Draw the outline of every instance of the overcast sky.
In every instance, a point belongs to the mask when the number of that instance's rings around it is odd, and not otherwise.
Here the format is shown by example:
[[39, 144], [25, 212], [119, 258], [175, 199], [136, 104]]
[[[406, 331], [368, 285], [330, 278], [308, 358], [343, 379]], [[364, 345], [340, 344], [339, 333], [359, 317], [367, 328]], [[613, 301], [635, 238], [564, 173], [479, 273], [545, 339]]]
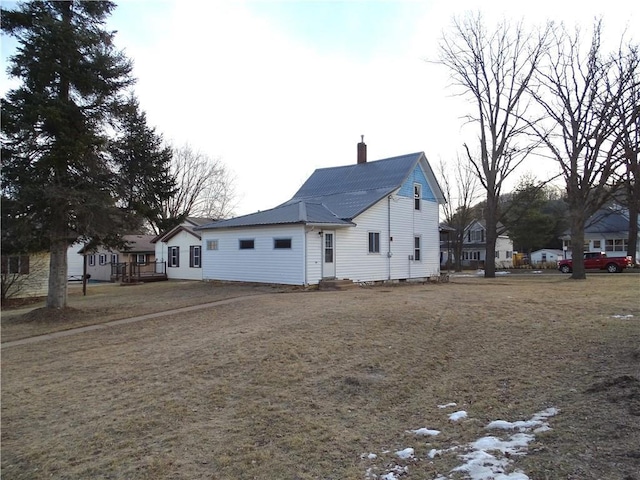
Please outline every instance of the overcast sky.
[[[619, 39], [623, 29], [640, 24], [640, 8], [634, 0], [613, 2], [540, 0], [532, 2], [497, 1], [309, 1], [121, 0], [108, 25], [117, 31], [116, 42], [134, 62], [134, 74], [138, 80], [135, 90], [150, 122], [167, 139], [178, 145], [187, 143], [213, 157], [220, 157], [235, 174], [238, 197], [237, 215], [271, 208], [290, 198], [314, 169], [356, 163], [356, 145], [364, 134], [370, 161], [424, 150], [434, 169], [440, 159], [454, 160], [461, 147], [463, 135], [461, 116], [467, 107], [448, 86], [446, 68], [426, 60], [437, 60], [437, 43], [450, 24], [452, 16], [475, 10], [479, 4], [487, 20], [505, 17], [537, 24], [549, 19], [589, 27], [596, 16], [603, 16], [606, 32]], [[543, 176], [550, 168], [537, 163], [526, 168]], [[3, 45], [3, 62], [9, 49]], [[8, 82], [2, 80], [3, 95]]]

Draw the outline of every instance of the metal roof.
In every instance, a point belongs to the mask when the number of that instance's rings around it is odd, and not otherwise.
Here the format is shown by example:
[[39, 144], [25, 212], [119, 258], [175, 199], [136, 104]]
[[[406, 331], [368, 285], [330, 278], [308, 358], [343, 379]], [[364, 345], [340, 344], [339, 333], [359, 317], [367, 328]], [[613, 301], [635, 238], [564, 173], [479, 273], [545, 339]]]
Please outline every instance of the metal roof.
[[252, 226], [269, 225], [302, 224], [335, 225], [333, 226], [349, 226], [354, 224], [340, 218], [324, 205], [318, 203], [302, 201], [297, 202], [284, 204], [274, 208], [226, 220], [222, 220], [194, 228], [194, 230], [207, 229], [232, 228]]
[[205, 229], [300, 223], [310, 224], [353, 225], [351, 220], [378, 201], [401, 187], [421, 159], [426, 163], [427, 174], [435, 184], [433, 188], [437, 199], [442, 200], [442, 193], [423, 153], [419, 152], [365, 163], [317, 169], [313, 173], [290, 200], [272, 209], [196, 227], [195, 230]]

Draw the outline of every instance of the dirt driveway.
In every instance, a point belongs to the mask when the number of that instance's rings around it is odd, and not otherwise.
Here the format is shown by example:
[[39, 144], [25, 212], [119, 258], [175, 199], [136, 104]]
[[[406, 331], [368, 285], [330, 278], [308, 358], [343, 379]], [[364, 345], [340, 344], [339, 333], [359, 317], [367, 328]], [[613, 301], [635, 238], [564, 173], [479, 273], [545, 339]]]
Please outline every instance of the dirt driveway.
[[[2, 479], [359, 479], [394, 478], [407, 479], [466, 479], [474, 445], [501, 440], [502, 449], [483, 451], [485, 465], [492, 456], [505, 473], [524, 473], [531, 479], [638, 480], [640, 424], [640, 310], [637, 275], [594, 276], [578, 283], [557, 275], [537, 278], [461, 279], [438, 285], [383, 286], [340, 292], [284, 291], [270, 287], [230, 289], [224, 295], [251, 295], [242, 301], [2, 350]], [[143, 285], [130, 290], [113, 287], [91, 292], [92, 301], [71, 298], [78, 317], [99, 319], [163, 308], [210, 302], [224, 291], [197, 283], [184, 285]], [[5, 328], [16, 336], [24, 325], [34, 324], [33, 330], [51, 328], [55, 321], [12, 315]], [[552, 408], [558, 411], [532, 429], [518, 431]], [[489, 423], [520, 425], [512, 430], [486, 430]], [[526, 442], [515, 451], [506, 448], [517, 440]], [[440, 432], [432, 437], [417, 434], [421, 429]], [[449, 419], [453, 412], [466, 412], [457, 422]]]

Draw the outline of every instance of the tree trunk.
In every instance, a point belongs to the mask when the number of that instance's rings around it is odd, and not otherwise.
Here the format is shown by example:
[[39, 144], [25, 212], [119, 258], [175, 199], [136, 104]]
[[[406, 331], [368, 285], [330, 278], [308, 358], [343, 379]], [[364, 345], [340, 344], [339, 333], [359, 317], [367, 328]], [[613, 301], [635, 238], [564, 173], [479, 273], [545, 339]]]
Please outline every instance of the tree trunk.
[[628, 248], [627, 255], [632, 257], [632, 261], [635, 266], [638, 262], [637, 254], [638, 228], [638, 216], [639, 214], [638, 201], [632, 200], [629, 206], [629, 227]]
[[570, 278], [581, 280], [586, 279], [586, 275], [584, 265], [584, 234], [585, 220], [582, 208], [577, 208], [574, 206], [570, 206], [571, 238], [572, 266], [572, 274]]
[[487, 200], [487, 204], [485, 212], [486, 234], [485, 267], [485, 278], [495, 278], [496, 266], [495, 258], [497, 235], [497, 217], [498, 219], [497, 205], [498, 199], [488, 194]]
[[66, 240], [62, 239], [57, 239], [51, 242], [50, 255], [50, 263], [47, 302], [46, 305], [49, 308], [63, 308], [67, 306], [67, 251], [68, 245]]

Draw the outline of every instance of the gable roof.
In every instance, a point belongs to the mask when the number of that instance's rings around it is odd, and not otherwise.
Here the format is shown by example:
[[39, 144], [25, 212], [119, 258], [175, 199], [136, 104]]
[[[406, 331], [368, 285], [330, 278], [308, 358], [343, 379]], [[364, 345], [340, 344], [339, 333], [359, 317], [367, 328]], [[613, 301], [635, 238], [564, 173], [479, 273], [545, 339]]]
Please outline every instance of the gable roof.
[[627, 211], [611, 208], [605, 208], [598, 211], [587, 220], [585, 227], [585, 233], [620, 233], [629, 231], [629, 215]]
[[[106, 250], [113, 252], [119, 251], [123, 253], [155, 253], [155, 248], [152, 243], [156, 236], [152, 235], [145, 235], [132, 234], [128, 235], [123, 235], [122, 240], [125, 246], [121, 249], [109, 248]], [[89, 249], [87, 244], [78, 251], [79, 254], [91, 253], [92, 250], [95, 251], [95, 249]]]
[[[614, 206], [602, 208], [588, 218], [585, 224], [584, 234], [629, 234], [629, 214], [628, 210], [618, 207], [620, 206]], [[559, 238], [567, 240], [571, 238], [571, 231], [567, 228]], [[640, 215], [638, 218], [638, 225], [640, 229]]]
[[409, 154], [360, 164], [317, 169], [287, 203], [303, 200], [318, 202], [323, 204], [341, 218], [346, 219], [352, 219], [380, 200], [402, 186], [405, 181], [413, 171], [419, 162], [422, 166], [437, 203], [444, 203], [444, 196], [423, 152]]
[[437, 203], [444, 203], [444, 196], [423, 151], [406, 155], [358, 164], [316, 169], [290, 200], [272, 209], [196, 227], [194, 230], [280, 224], [313, 224], [327, 226], [344, 226], [355, 225], [351, 220], [380, 200], [401, 187], [414, 170], [417, 165], [421, 165]]

